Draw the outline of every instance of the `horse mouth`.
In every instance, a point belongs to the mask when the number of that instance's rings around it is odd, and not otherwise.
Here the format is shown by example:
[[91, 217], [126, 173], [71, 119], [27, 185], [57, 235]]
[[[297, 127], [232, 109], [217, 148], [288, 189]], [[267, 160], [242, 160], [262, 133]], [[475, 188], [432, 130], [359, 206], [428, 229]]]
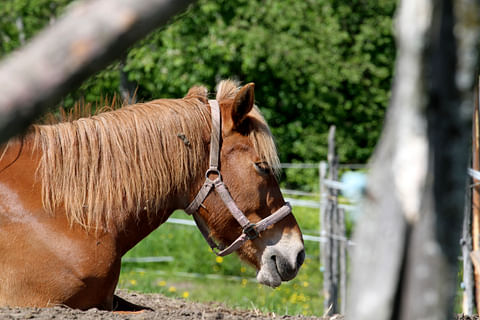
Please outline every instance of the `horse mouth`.
[[261, 284], [274, 288], [275, 288], [281, 285], [282, 281], [282, 279], [278, 270], [277, 267], [276, 263], [274, 259], [269, 260], [271, 261], [266, 261], [266, 263], [263, 263], [260, 269], [257, 273], [257, 281]]
[[297, 274], [300, 268], [304, 261], [305, 257], [305, 253], [303, 249], [296, 255], [296, 260], [292, 263], [285, 257], [279, 254], [273, 254], [274, 252], [266, 256], [268, 257], [261, 262], [263, 262], [260, 269], [257, 273], [257, 281], [262, 284], [275, 288], [281, 285], [282, 281], [288, 281], [293, 279]]

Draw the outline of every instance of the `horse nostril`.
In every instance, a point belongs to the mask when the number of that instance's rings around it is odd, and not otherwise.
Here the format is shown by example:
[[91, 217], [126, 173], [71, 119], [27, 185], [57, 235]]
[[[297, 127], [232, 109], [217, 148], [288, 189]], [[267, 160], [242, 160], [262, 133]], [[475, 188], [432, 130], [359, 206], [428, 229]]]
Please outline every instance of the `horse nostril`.
[[296, 262], [297, 264], [297, 269], [300, 268], [300, 267], [303, 263], [305, 259], [305, 250], [303, 249], [298, 253]]

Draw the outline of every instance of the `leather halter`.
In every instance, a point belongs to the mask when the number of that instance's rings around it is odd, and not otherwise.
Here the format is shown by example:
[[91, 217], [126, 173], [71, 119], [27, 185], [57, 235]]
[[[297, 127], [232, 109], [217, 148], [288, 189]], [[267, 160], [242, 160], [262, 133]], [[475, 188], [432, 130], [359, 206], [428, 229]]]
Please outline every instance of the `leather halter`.
[[[211, 111], [212, 123], [210, 149], [210, 166], [205, 175], [205, 182], [193, 200], [184, 210], [188, 214], [192, 215], [199, 229], [214, 253], [218, 256], [225, 256], [237, 250], [248, 240], [252, 240], [258, 237], [261, 232], [265, 230], [270, 226], [287, 216], [291, 211], [291, 207], [288, 202], [269, 216], [256, 223], [252, 223], [238, 207], [230, 194], [223, 181], [219, 168], [220, 143], [221, 135], [221, 121], [219, 103], [215, 100], [209, 100]], [[209, 234], [209, 230], [205, 223], [198, 214], [198, 210], [212, 189], [216, 191], [230, 212], [240, 225], [243, 230], [242, 234], [231, 244], [228, 247], [218, 246]], [[210, 179], [210, 175], [216, 175], [215, 179]]]

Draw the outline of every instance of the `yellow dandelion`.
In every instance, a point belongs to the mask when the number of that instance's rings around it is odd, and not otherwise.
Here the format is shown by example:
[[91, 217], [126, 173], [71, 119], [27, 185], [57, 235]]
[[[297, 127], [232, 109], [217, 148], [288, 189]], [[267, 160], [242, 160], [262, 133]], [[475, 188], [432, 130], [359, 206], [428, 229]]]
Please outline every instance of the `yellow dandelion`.
[[304, 281], [303, 284], [304, 287], [308, 287], [309, 285], [310, 284], [306, 281]]
[[162, 287], [166, 285], [166, 281], [162, 280], [161, 280], [157, 282], [157, 286], [161, 286]]
[[243, 265], [240, 269], [241, 274], [242, 273], [245, 273], [246, 271], [246, 269]]
[[184, 298], [188, 298], [189, 297], [189, 293], [190, 292], [187, 291], [183, 292], [182, 297]]
[[295, 293], [293, 293], [290, 297], [289, 299], [290, 303], [294, 304], [297, 303], [298, 297], [299, 296]]
[[132, 279], [129, 281], [131, 285], [136, 285], [137, 283], [138, 282], [134, 279]]
[[247, 285], [248, 281], [247, 279], [242, 279], [241, 283], [242, 287], [245, 287]]
[[222, 263], [224, 259], [222, 258], [224, 257], [218, 256], [216, 258], [216, 262], [218, 263]]
[[168, 290], [170, 292], [176, 292], [176, 288], [174, 286], [170, 286]]

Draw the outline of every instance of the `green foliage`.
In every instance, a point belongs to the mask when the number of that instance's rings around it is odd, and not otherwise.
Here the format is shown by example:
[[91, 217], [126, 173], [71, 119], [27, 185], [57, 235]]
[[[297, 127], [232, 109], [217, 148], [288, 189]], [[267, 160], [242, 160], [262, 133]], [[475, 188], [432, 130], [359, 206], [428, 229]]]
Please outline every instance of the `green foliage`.
[[[232, 78], [245, 82], [256, 82], [256, 101], [263, 111], [277, 140], [280, 157], [283, 162], [318, 162], [326, 157], [328, 127], [333, 124], [337, 126], [337, 145], [341, 162], [366, 162], [379, 136], [385, 108], [388, 102], [395, 50], [392, 35], [392, 17], [395, 7], [395, 0], [370, 1], [356, 0], [347, 2], [338, 0], [301, 1], [291, 0], [274, 1], [236, 0], [199, 0], [185, 13], [180, 15], [168, 26], [151, 34], [128, 52], [125, 65], [114, 63], [111, 67], [88, 80], [75, 92], [64, 99], [63, 104], [72, 105], [74, 100], [81, 98], [88, 102], [98, 101], [101, 97], [118, 95], [119, 71], [126, 73], [129, 80], [138, 86], [137, 96], [140, 101], [163, 97], [181, 97], [194, 84], [205, 84], [212, 90], [219, 79]], [[18, 17], [22, 18], [25, 36], [29, 38], [44, 26], [68, 4], [69, 0], [8, 0], [0, 3], [0, 56], [19, 46], [19, 31], [16, 25]], [[298, 188], [310, 184], [316, 173], [299, 175], [288, 174], [287, 186]]]
[[51, 21], [53, 22], [67, 4], [73, 1], [71, 0], [2, 0], [0, 3], [0, 56], [7, 54], [20, 46], [24, 40], [28, 39], [35, 35]]

